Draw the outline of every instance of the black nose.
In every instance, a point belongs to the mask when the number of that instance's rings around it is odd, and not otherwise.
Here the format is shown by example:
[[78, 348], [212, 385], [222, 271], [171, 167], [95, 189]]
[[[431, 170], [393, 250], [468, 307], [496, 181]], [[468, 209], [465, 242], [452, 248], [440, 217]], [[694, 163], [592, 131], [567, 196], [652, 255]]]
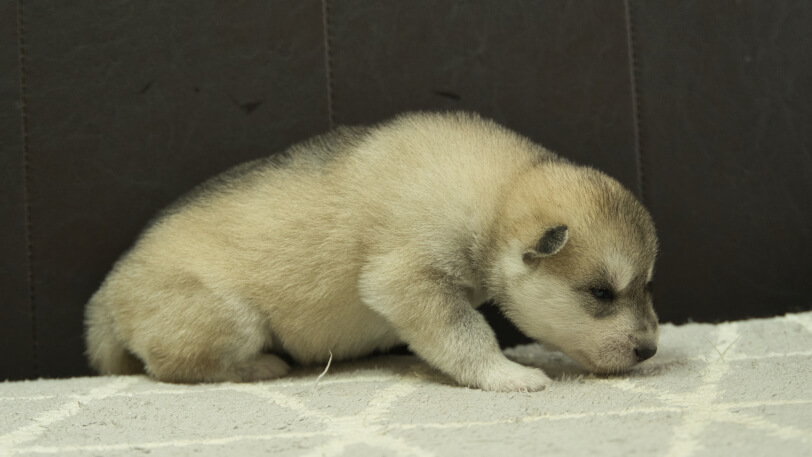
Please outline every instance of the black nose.
[[638, 362], [641, 362], [650, 358], [655, 354], [657, 350], [657, 346], [643, 346], [641, 347], [635, 348], [634, 352]]

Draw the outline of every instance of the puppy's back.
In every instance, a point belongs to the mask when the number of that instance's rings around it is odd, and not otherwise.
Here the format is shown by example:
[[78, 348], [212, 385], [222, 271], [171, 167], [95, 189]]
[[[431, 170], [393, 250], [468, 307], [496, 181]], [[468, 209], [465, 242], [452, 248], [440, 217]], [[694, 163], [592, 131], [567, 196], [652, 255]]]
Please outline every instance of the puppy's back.
[[[301, 361], [315, 361], [326, 356], [328, 347], [341, 358], [396, 344], [398, 338], [380, 332], [387, 324], [363, 305], [357, 286], [361, 269], [371, 256], [407, 246], [413, 258], [426, 257], [464, 277], [473, 275], [467, 258], [454, 255], [468, 244], [472, 233], [483, 230], [496, 214], [500, 190], [517, 175], [539, 161], [558, 160], [555, 156], [493, 122], [468, 114], [415, 114], [402, 116], [370, 128], [344, 128], [296, 145], [283, 154], [241, 165], [209, 181], [162, 212], [115, 267], [87, 306], [88, 352], [93, 367], [106, 374], [133, 368], [128, 352], [143, 360], [172, 358], [164, 347], [223, 347], [242, 336], [241, 347], [257, 351], [274, 344], [286, 344], [285, 350]], [[192, 340], [182, 339], [178, 329], [198, 321]], [[196, 360], [197, 369], [216, 362], [217, 355]], [[265, 340], [270, 333], [277, 341]], [[166, 340], [176, 338], [173, 346]]]

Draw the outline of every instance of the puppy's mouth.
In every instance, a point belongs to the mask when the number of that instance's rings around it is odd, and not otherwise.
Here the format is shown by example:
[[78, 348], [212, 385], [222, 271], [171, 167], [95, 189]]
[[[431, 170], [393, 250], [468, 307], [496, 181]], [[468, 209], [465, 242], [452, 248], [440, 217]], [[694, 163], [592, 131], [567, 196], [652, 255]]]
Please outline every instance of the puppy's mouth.
[[629, 366], [598, 366], [592, 371], [596, 374], [605, 375], [614, 375], [621, 374], [629, 372], [633, 365]]
[[596, 363], [581, 350], [575, 350], [573, 351], [563, 351], [571, 358], [582, 367], [588, 371], [595, 373], [600, 373], [601, 369], [599, 365]]
[[621, 357], [613, 357], [612, 360], [599, 359], [597, 360], [593, 357], [588, 356], [583, 350], [577, 350], [567, 354], [574, 360], [585, 369], [595, 374], [606, 375], [621, 374], [629, 371], [637, 363], [632, 360], [626, 362], [617, 359]]
[[582, 368], [592, 373], [603, 375], [621, 374], [630, 371], [638, 362], [631, 357], [632, 352], [631, 348], [628, 348], [629, 356], [624, 358], [622, 354], [628, 349], [619, 344], [616, 350], [610, 350], [605, 346], [595, 343], [595, 350], [589, 352], [588, 348], [569, 346], [565, 344], [555, 344], [551, 342], [535, 339], [549, 349], [556, 350], [562, 352], [577, 363]]

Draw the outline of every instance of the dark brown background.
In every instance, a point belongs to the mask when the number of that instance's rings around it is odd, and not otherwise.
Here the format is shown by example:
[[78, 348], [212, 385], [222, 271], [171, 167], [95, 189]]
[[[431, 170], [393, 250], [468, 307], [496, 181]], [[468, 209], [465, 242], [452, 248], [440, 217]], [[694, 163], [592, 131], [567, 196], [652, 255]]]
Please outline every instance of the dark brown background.
[[[412, 109], [468, 109], [490, 116], [572, 159], [604, 169], [635, 191], [655, 215], [662, 243], [656, 286], [657, 308], [663, 321], [736, 319], [810, 309], [809, 286], [812, 275], [812, 58], [812, 3], [785, 0], [652, 2], [611, 0], [569, 1], [293, 0], [86, 2], [0, 0], [0, 310], [0, 380], [88, 374], [82, 354], [82, 308], [109, 268], [155, 211], [204, 179], [236, 163], [277, 152], [292, 143], [340, 124], [370, 123]], [[491, 308], [488, 312], [506, 345], [522, 340]]]

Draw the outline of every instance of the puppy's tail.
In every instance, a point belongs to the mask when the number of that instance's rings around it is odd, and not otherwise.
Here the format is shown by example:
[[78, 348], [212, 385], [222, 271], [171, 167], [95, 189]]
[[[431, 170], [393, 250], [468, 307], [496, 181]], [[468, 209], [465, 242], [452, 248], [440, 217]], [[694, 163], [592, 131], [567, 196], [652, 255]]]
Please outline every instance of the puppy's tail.
[[87, 350], [86, 354], [93, 369], [100, 374], [104, 375], [125, 374], [135, 374], [144, 373], [144, 364], [127, 350], [116, 334], [114, 319], [107, 306], [94, 296], [87, 305], [85, 318], [86, 330], [85, 334]]

